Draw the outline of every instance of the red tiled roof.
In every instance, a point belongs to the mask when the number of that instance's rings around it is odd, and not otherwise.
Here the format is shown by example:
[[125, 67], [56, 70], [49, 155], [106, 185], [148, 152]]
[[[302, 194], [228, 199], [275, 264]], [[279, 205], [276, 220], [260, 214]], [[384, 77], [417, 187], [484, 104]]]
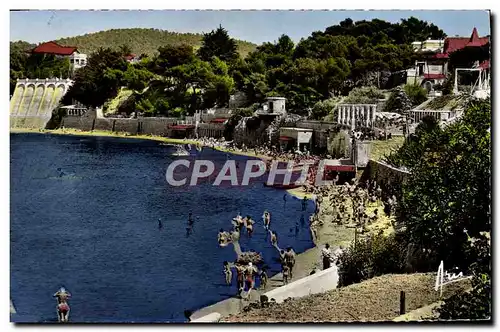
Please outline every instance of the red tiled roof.
[[449, 54], [453, 52], [468, 46], [473, 47], [477, 47], [485, 45], [489, 42], [489, 37], [479, 37], [476, 27], [475, 26], [470, 37], [449, 37], [445, 39], [444, 49], [444, 53]]
[[75, 47], [66, 46], [62, 46], [54, 42], [46, 42], [48, 43], [43, 43], [39, 45], [32, 50], [33, 53], [42, 53], [46, 54], [65, 55], [70, 55], [77, 51], [77, 48]]
[[424, 74], [424, 78], [427, 79], [442, 79], [446, 77], [445, 74]]

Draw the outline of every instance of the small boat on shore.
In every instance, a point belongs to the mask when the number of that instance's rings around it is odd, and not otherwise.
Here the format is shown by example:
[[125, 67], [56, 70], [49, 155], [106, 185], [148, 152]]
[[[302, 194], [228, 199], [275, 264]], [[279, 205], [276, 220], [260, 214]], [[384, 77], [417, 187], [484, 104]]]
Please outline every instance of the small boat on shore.
[[175, 152], [170, 155], [175, 156], [189, 156], [190, 154], [185, 148], [181, 147], [176, 147], [176, 152]]

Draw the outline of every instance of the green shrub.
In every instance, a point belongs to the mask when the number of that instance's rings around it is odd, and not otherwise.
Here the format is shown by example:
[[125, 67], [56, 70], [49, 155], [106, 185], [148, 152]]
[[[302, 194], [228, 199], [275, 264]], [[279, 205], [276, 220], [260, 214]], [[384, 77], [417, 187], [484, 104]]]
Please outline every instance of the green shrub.
[[396, 87], [391, 94], [385, 104], [384, 109], [385, 112], [392, 112], [401, 114], [405, 111], [410, 110], [412, 106], [412, 103], [405, 90], [400, 87]]
[[339, 98], [331, 98], [329, 99], [317, 102], [312, 108], [311, 113], [312, 111], [311, 117], [312, 119], [317, 120], [324, 120], [326, 116], [331, 115], [335, 118], [335, 112], [334, 112], [336, 104], [339, 102]]
[[351, 90], [348, 96], [344, 99], [343, 103], [354, 104], [359, 103], [363, 104], [370, 103], [375, 103], [380, 99], [384, 99], [385, 95], [377, 88], [373, 86], [367, 87], [358, 87]]
[[339, 258], [339, 286], [345, 286], [378, 276], [383, 274], [394, 273], [403, 273], [406, 255], [406, 246], [404, 240], [395, 235], [391, 235], [387, 237], [382, 234], [378, 234], [362, 240], [358, 240], [356, 244], [353, 243]]
[[404, 86], [404, 90], [409, 98], [413, 106], [416, 106], [422, 103], [427, 100], [427, 91], [419, 85], [415, 84], [407, 84]]

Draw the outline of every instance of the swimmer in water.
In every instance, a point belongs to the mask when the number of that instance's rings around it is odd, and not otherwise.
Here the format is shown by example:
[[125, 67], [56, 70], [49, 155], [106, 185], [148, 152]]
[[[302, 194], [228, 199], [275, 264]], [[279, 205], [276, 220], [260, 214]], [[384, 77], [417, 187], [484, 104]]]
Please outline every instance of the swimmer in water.
[[193, 222], [192, 213], [190, 212], [188, 216], [188, 224], [191, 224], [192, 226]]
[[218, 236], [218, 241], [219, 245], [223, 244], [226, 240], [227, 242], [227, 235], [225, 231], [221, 228], [219, 231]]
[[250, 216], [247, 216], [246, 220], [246, 224], [247, 232], [249, 237], [252, 237], [253, 230], [253, 226], [255, 222], [252, 220]]
[[306, 211], [307, 205], [307, 198], [305, 195], [302, 201], [302, 211]]
[[161, 218], [158, 218], [158, 227], [161, 231], [162, 227], [162, 223]]
[[65, 176], [65, 174], [62, 170], [61, 168], [57, 168], [57, 170], [59, 173], [59, 177]]

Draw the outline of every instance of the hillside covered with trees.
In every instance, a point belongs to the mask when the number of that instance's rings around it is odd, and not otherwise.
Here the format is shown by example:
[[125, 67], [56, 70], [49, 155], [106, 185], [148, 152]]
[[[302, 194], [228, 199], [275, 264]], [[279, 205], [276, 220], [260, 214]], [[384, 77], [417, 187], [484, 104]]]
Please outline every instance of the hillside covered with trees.
[[[357, 22], [347, 19], [322, 31], [314, 32], [296, 44], [286, 35], [282, 35], [277, 42], [262, 44], [244, 58], [238, 51], [238, 43], [221, 27], [203, 35], [201, 47], [197, 50], [189, 44], [176, 44], [160, 45], [155, 55], [144, 59], [132, 68], [128, 74], [117, 74], [126, 66], [117, 61], [120, 51], [101, 49], [94, 59], [76, 75], [77, 82], [71, 94], [78, 95], [81, 102], [91, 105], [102, 105], [102, 101], [115, 97], [120, 86], [128, 86], [123, 77], [142, 77], [149, 88], [145, 93], [135, 93], [122, 111], [130, 112], [136, 110], [149, 114], [192, 114], [197, 108], [227, 105], [231, 93], [242, 90], [248, 98], [248, 106], [261, 102], [266, 96], [280, 95], [287, 98], [287, 109], [299, 114], [305, 114], [318, 102], [337, 96], [347, 95], [354, 87], [375, 85], [380, 88], [388, 84], [391, 73], [406, 70], [415, 62], [411, 42], [418, 40], [445, 38], [444, 32], [434, 25], [412, 17], [397, 23], [391, 23], [377, 19]], [[101, 96], [94, 90], [83, 93], [82, 86], [94, 86], [99, 74], [106, 70], [101, 67], [109, 62], [108, 72], [113, 71], [113, 79], [99, 84], [109, 84], [109, 89], [98, 89], [110, 92]], [[94, 83], [84, 83], [89, 72]], [[107, 55], [116, 60], [104, 60]], [[122, 43], [128, 42], [123, 38]]]
[[[445, 33], [433, 24], [412, 17], [397, 23], [392, 23], [377, 19], [354, 22], [349, 18], [322, 31], [316, 31], [296, 44], [285, 33], [275, 42], [265, 42], [243, 57], [240, 42], [230, 37], [227, 31], [221, 27], [202, 35], [172, 33], [151, 29], [127, 29], [113, 30], [57, 41], [62, 44], [79, 46], [82, 50], [90, 54], [88, 65], [75, 73], [75, 85], [68, 94], [86, 105], [99, 106], [116, 96], [121, 87], [127, 87], [135, 92], [119, 109], [123, 112], [130, 113], [137, 110], [147, 115], [174, 115], [191, 114], [201, 107], [226, 106], [229, 100], [229, 96], [236, 91], [245, 92], [249, 107], [263, 101], [264, 97], [280, 95], [287, 98], [287, 109], [298, 114], [308, 114], [317, 103], [330, 99], [348, 95], [354, 88], [366, 86], [385, 88], [394, 83], [390, 81], [394, 73], [403, 72], [413, 64], [415, 55], [410, 43], [419, 40], [445, 38]], [[122, 57], [129, 52], [144, 55], [138, 64], [127, 64]], [[18, 69], [17, 78], [27, 74]], [[149, 50], [138, 46], [149, 44]], [[87, 46], [81, 44], [87, 39]], [[55, 76], [61, 73], [52, 71]], [[199, 44], [193, 45], [197, 39]]]
[[[76, 46], [82, 52], [88, 54], [94, 53], [100, 48], [106, 48], [117, 49], [125, 44], [130, 48], [131, 52], [138, 55], [143, 54], [152, 55], [157, 52], [159, 46], [171, 45], [176, 46], [185, 44], [197, 49], [201, 46], [203, 34], [185, 33], [179, 33], [156, 29], [135, 28], [129, 29], [114, 29], [72, 37], [59, 39], [55, 41], [61, 45], [66, 46]], [[257, 45], [244, 41], [236, 40], [238, 51], [242, 56], [246, 56], [247, 54], [255, 49]]]

